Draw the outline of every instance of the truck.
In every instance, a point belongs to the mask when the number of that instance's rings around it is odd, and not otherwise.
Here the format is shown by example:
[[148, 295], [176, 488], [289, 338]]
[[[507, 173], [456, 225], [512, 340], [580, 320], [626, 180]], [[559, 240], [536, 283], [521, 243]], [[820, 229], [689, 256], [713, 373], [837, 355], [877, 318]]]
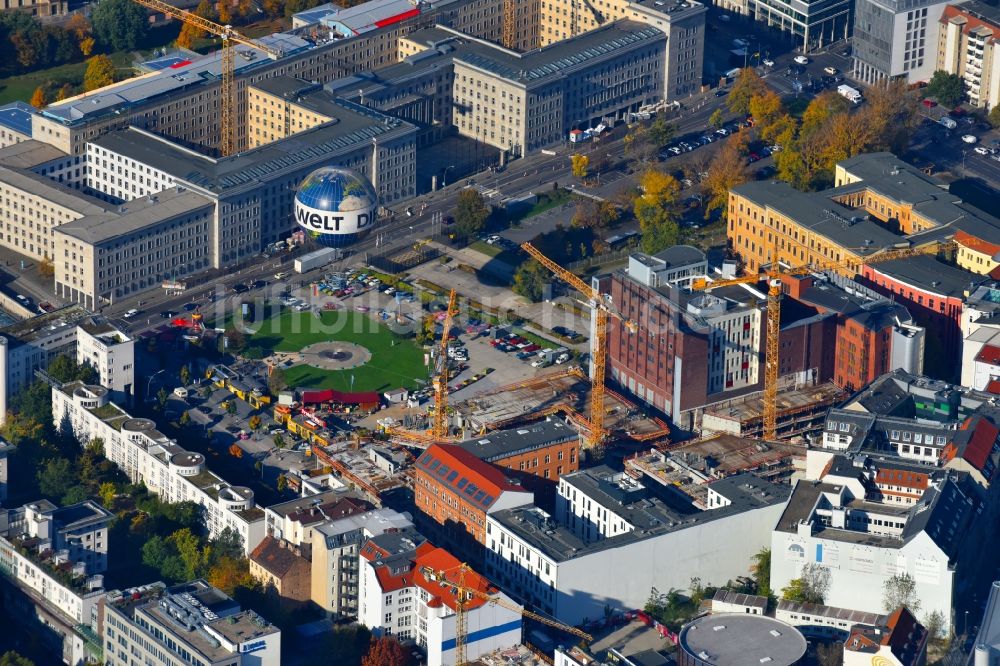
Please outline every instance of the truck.
[[567, 347], [560, 347], [556, 349], [548, 348], [541, 350], [537, 353], [537, 357], [549, 364], [554, 363], [561, 355], [569, 353]]
[[332, 261], [342, 258], [344, 252], [338, 248], [325, 248], [306, 254], [294, 260], [294, 270], [298, 273], [305, 273], [316, 268], [324, 265]]
[[948, 129], [954, 129], [957, 125], [957, 121], [949, 116], [944, 116], [937, 122]]
[[846, 84], [842, 84], [838, 86], [837, 91], [839, 94], [855, 104], [859, 104], [863, 101], [863, 97], [861, 91]]

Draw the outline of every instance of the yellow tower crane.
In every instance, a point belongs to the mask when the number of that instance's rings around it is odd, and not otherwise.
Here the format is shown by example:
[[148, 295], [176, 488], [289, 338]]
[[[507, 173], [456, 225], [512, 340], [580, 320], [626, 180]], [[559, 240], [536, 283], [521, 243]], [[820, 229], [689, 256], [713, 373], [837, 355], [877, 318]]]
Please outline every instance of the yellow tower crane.
[[219, 24], [190, 12], [175, 7], [161, 0], [133, 0], [138, 4], [214, 35], [222, 39], [222, 54], [221, 69], [222, 75], [220, 133], [219, 151], [223, 157], [236, 153], [235, 90], [235, 57], [234, 46], [238, 44], [260, 50], [273, 59], [281, 58], [283, 53], [279, 50], [253, 39], [244, 36], [230, 26]]
[[502, 43], [505, 48], [512, 49], [516, 46], [516, 0], [503, 0], [503, 34]]
[[[780, 333], [780, 305], [782, 293], [781, 276], [796, 276], [818, 271], [846, 269], [857, 274], [860, 268], [856, 262], [832, 262], [787, 268], [775, 266], [764, 268], [757, 274], [709, 282], [703, 279], [693, 280], [692, 290], [706, 290], [739, 284], [755, 284], [766, 280], [768, 284], [767, 301], [767, 320], [765, 332], [765, 356], [762, 416], [763, 440], [775, 441], [777, 430], [777, 399]], [[891, 260], [944, 251], [956, 247], [952, 241], [931, 243], [920, 247], [887, 250], [861, 260], [863, 265], [869, 265]]]
[[500, 606], [533, 620], [579, 637], [589, 642], [594, 639], [591, 635], [579, 629], [564, 624], [539, 614], [526, 610], [519, 606], [469, 585], [466, 580], [467, 573], [476, 573], [465, 563], [445, 571], [424, 567], [421, 572], [426, 577], [445, 587], [453, 589], [456, 597], [455, 648], [455, 666], [465, 666], [468, 662], [466, 657], [467, 629], [466, 604], [476, 599]]
[[448, 367], [448, 344], [454, 316], [457, 314], [457, 294], [453, 288], [450, 292], [448, 305], [443, 325], [440, 347], [436, 361], [436, 372], [433, 382], [435, 407], [431, 435], [436, 438], [443, 438], [448, 435], [447, 414], [448, 382], [449, 378]]
[[556, 276], [584, 295], [588, 300], [593, 312], [594, 322], [594, 342], [591, 355], [592, 377], [592, 385], [590, 399], [590, 423], [591, 431], [584, 441], [584, 448], [589, 448], [599, 445], [606, 434], [604, 427], [605, 409], [604, 404], [608, 317], [614, 317], [621, 321], [627, 330], [634, 333], [639, 327], [636, 323], [623, 317], [598, 290], [588, 285], [578, 277], [547, 257], [531, 244], [526, 242], [521, 247], [532, 257]]

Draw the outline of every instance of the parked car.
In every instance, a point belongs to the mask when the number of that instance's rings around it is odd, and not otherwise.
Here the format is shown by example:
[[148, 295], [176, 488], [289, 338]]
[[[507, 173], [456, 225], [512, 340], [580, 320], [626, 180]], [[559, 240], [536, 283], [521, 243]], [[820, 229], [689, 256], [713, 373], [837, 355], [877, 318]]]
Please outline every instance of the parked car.
[[767, 67], [774, 67], [776, 63], [772, 60], [766, 58], [762, 60], [762, 64]]
[[990, 150], [982, 146], [977, 146], [974, 148], [974, 152], [981, 155], [985, 155], [990, 154]]
[[810, 63], [810, 59], [803, 55], [798, 55], [793, 58], [794, 62], [801, 65], [807, 65]]
[[970, 134], [966, 134], [961, 137], [962, 141], [968, 144], [974, 144], [978, 142], [978, 138], [975, 136]]
[[826, 67], [825, 67], [823, 71], [827, 74], [831, 76], [836, 76], [839, 72], [839, 71], [836, 67], [828, 66]]

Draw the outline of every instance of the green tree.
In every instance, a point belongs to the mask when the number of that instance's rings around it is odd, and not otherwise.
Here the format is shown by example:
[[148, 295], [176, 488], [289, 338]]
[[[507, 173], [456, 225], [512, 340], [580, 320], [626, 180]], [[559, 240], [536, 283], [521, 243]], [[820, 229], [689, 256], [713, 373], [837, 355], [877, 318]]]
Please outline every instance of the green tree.
[[114, 83], [115, 73], [115, 66], [112, 60], [106, 55], [98, 55], [91, 58], [88, 62], [84, 77], [84, 90], [89, 92], [109, 85]]
[[284, 474], [280, 474], [277, 479], [277, 492], [282, 493], [288, 488], [288, 482], [286, 477]]
[[721, 108], [717, 108], [710, 116], [708, 122], [709, 126], [714, 129], [718, 129], [722, 127], [725, 123], [725, 118], [723, 112]]
[[145, 37], [148, 30], [148, 14], [145, 8], [129, 0], [99, 0], [91, 12], [91, 22], [95, 36], [102, 45], [116, 51], [135, 50]]
[[935, 71], [927, 85], [926, 92], [928, 96], [936, 98], [941, 104], [948, 107], [952, 107], [958, 104], [964, 95], [964, 84], [962, 78], [955, 74], [950, 74], [943, 70]]
[[201, 541], [188, 527], [176, 531], [167, 538], [167, 544], [174, 548], [184, 567], [184, 579], [189, 580], [196, 578], [201, 574], [207, 550], [202, 547]]
[[650, 140], [655, 146], [660, 147], [664, 146], [672, 139], [676, 132], [676, 126], [668, 122], [663, 114], [659, 113], [649, 127], [647, 131]]
[[549, 277], [547, 270], [535, 259], [530, 259], [520, 265], [514, 275], [514, 283], [512, 289], [515, 293], [535, 302], [541, 301], [544, 295], [545, 287], [548, 283]]
[[160, 412], [164, 411], [166, 406], [169, 399], [169, 394], [165, 388], [161, 387], [156, 395], [157, 405]]
[[64, 458], [53, 458], [47, 462], [43, 468], [37, 474], [40, 492], [47, 497], [57, 499], [62, 498], [69, 488], [76, 483], [76, 476], [68, 459]]
[[8, 651], [1, 656], [0, 657], [0, 666], [35, 666], [34, 662], [14, 651]]
[[64, 506], [75, 504], [85, 501], [89, 496], [87, 489], [81, 485], [73, 485], [66, 489], [61, 498], [61, 504]]
[[179, 418], [178, 423], [182, 428], [187, 427], [190, 423], [190, 417], [189, 412], [186, 410], [181, 413]]
[[227, 414], [234, 416], [238, 413], [238, 408], [234, 397], [225, 402], [224, 408]]
[[988, 115], [988, 119], [993, 128], [1000, 128], [1000, 104], [995, 104]]
[[640, 222], [641, 239], [640, 246], [643, 252], [650, 254], [655, 254], [667, 248], [677, 244], [679, 236], [679, 227], [670, 208], [650, 201], [643, 196], [636, 199], [633, 211], [636, 218]]
[[490, 215], [490, 211], [481, 194], [476, 189], [466, 188], [459, 192], [457, 199], [455, 211], [455, 222], [458, 233], [464, 236], [471, 236], [477, 234], [485, 228], [486, 221]]
[[282, 449], [287, 445], [284, 439], [281, 434], [276, 434], [272, 437], [274, 444], [277, 448]]
[[61, 354], [54, 359], [48, 366], [46, 370], [48, 374], [58, 381], [65, 383], [75, 381], [80, 381], [90, 384], [96, 383], [99, 379], [98, 373], [88, 363], [80, 364], [73, 358], [65, 354]]
[[770, 585], [771, 551], [769, 548], [763, 548], [752, 556], [751, 570], [757, 585], [756, 594], [762, 596], [769, 597], [773, 594]]
[[190, 370], [186, 365], [182, 365], [180, 369], [179, 374], [179, 378], [183, 386], [187, 386], [190, 382]]

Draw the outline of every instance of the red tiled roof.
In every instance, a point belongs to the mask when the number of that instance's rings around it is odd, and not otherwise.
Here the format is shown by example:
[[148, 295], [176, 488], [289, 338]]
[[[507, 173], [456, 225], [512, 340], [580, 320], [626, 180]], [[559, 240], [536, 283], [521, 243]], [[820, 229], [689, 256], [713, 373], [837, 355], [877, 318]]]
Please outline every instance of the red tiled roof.
[[979, 415], [968, 417], [962, 425], [961, 430], [972, 430], [973, 432], [965, 449], [963, 457], [978, 470], [983, 470], [997, 440], [1000, 430], [987, 419]]
[[309, 562], [301, 556], [296, 554], [290, 547], [282, 547], [282, 543], [271, 536], [266, 536], [250, 555], [250, 559], [277, 578], [283, 578], [297, 566], [310, 567]]
[[964, 231], [957, 230], [954, 235], [954, 241], [975, 251], [981, 253], [986, 254], [992, 257], [1000, 253], [1000, 245], [988, 241], [972, 235]]
[[1000, 395], [1000, 379], [992, 379], [985, 388], [986, 391], [993, 394]]
[[[447, 551], [441, 548], [436, 548], [416, 557], [413, 582], [428, 592], [432, 598], [436, 598], [453, 610], [457, 610], [457, 598], [454, 588], [435, 579], [424, 575], [425, 568], [433, 572], [444, 572], [443, 581], [455, 583], [459, 581], [461, 562]], [[480, 574], [468, 569], [466, 569], [462, 586], [491, 596], [500, 591]], [[488, 602], [481, 597], [475, 596], [465, 602], [465, 610], [475, 609], [484, 605]]]
[[960, 6], [952, 5], [946, 5], [939, 22], [943, 24], [949, 23], [951, 19], [960, 16], [965, 18], [966, 22], [963, 26], [963, 33], [967, 34], [974, 29], [981, 27], [985, 27], [994, 31], [994, 38], [997, 38], [997, 33], [996, 26], [967, 12], [963, 11]]
[[[423, 475], [433, 482], [447, 487], [470, 503], [480, 505], [484, 510], [489, 508], [504, 491], [519, 492], [527, 492], [522, 486], [514, 484], [498, 467], [484, 461], [457, 445], [434, 444], [418, 458], [416, 465], [418, 475]], [[469, 491], [470, 487], [474, 487], [473, 492]]]
[[1000, 264], [994, 268], [988, 273], [989, 277], [995, 280], [1000, 280]]
[[901, 486], [914, 489], [926, 490], [928, 486], [928, 476], [927, 474], [889, 468], [880, 468], [877, 473], [876, 479], [876, 483], [897, 486]]
[[1000, 347], [992, 345], [984, 345], [975, 358], [976, 361], [993, 365], [1000, 365]]
[[349, 497], [317, 506], [305, 506], [300, 510], [289, 512], [286, 517], [293, 522], [299, 522], [307, 525], [313, 523], [339, 519], [365, 512], [373, 508], [371, 504], [363, 500]]

